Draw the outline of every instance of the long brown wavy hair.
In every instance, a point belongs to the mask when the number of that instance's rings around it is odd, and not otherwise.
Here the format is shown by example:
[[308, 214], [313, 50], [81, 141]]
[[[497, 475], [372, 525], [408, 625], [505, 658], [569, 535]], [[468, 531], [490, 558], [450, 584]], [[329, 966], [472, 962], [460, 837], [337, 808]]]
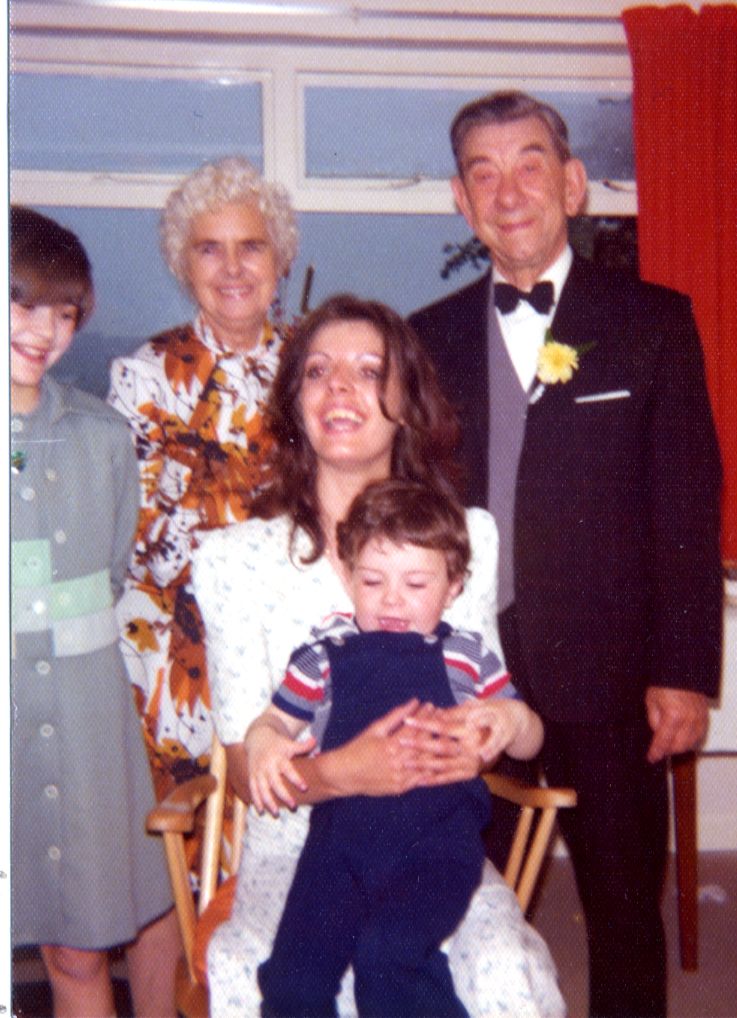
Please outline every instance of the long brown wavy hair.
[[302, 561], [309, 563], [316, 561], [325, 552], [326, 542], [322, 529], [316, 487], [318, 460], [307, 436], [301, 411], [300, 396], [307, 358], [316, 333], [327, 324], [344, 321], [361, 321], [371, 324], [382, 337], [384, 346], [384, 366], [378, 385], [379, 404], [385, 417], [392, 420], [384, 401], [390, 369], [395, 369], [400, 394], [399, 423], [392, 450], [391, 476], [425, 483], [448, 495], [458, 497], [459, 471], [452, 457], [460, 433], [456, 415], [441, 391], [433, 366], [414, 331], [395, 311], [381, 303], [361, 299], [351, 294], [338, 294], [327, 299], [300, 322], [293, 335], [285, 344], [271, 393], [267, 413], [269, 427], [277, 442], [272, 484], [253, 504], [252, 515], [269, 519], [286, 512], [292, 520], [291, 545], [292, 552], [297, 529], [304, 529], [312, 543], [312, 552]]

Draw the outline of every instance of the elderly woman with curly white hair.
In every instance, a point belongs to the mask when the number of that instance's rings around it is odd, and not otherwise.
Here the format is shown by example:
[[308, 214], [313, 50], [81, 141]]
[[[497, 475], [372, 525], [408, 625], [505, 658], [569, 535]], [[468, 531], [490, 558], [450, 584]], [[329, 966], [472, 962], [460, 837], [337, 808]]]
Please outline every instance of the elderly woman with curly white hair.
[[[187, 177], [168, 199], [161, 220], [162, 251], [170, 269], [197, 305], [194, 320], [154, 336], [131, 355], [112, 362], [109, 401], [131, 423], [139, 462], [142, 499], [137, 532], [125, 590], [118, 607], [124, 655], [138, 706], [159, 799], [172, 787], [208, 767], [212, 730], [203, 627], [190, 584], [190, 561], [197, 533], [247, 518], [251, 500], [266, 480], [270, 439], [264, 427], [263, 407], [277, 365], [281, 336], [270, 316], [280, 279], [287, 274], [297, 247], [296, 219], [285, 191], [264, 181], [248, 161], [235, 155], [203, 166]], [[199, 848], [195, 837], [190, 847], [192, 865]]]

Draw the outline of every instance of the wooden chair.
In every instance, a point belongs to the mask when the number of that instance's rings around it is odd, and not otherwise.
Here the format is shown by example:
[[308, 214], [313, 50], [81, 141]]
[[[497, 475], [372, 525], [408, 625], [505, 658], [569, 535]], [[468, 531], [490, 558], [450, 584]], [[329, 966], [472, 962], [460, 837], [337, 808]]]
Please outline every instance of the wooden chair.
[[573, 789], [541, 786], [528, 786], [512, 778], [493, 772], [482, 775], [492, 793], [519, 805], [521, 809], [503, 877], [515, 892], [523, 914], [527, 911], [551, 837], [558, 809], [575, 807], [578, 795]]
[[[227, 775], [225, 751], [216, 738], [213, 745], [209, 774], [191, 780], [177, 787], [148, 817], [148, 829], [163, 836], [184, 949], [184, 958], [180, 960], [176, 980], [176, 1001], [179, 1012], [187, 1018], [208, 1018], [208, 1002], [204, 959], [207, 940], [220, 921], [229, 915], [240, 857], [240, 848], [245, 827], [245, 806], [237, 799], [233, 825], [233, 850], [224, 844], [223, 836], [223, 808]], [[492, 773], [483, 775], [491, 791], [520, 805], [521, 811], [504, 876], [516, 894], [522, 911], [526, 911], [550, 840], [557, 810], [576, 805], [576, 793], [570, 789], [525, 786], [513, 779]], [[201, 862], [200, 889], [197, 901], [191, 889], [184, 847], [186, 835], [194, 830], [196, 812], [205, 809], [204, 844]]]
[[[208, 1018], [209, 1004], [206, 984], [205, 957], [207, 942], [212, 931], [229, 913], [239, 864], [246, 817], [246, 805], [235, 796], [232, 829], [232, 845], [223, 839], [223, 817], [227, 774], [226, 753], [218, 739], [214, 737], [209, 773], [180, 784], [148, 815], [147, 830], [163, 835], [164, 844], [184, 951], [176, 971], [176, 1004], [178, 1012], [186, 1018]], [[198, 894], [193, 893], [185, 851], [185, 837], [194, 831], [196, 814], [204, 809], [204, 827]]]

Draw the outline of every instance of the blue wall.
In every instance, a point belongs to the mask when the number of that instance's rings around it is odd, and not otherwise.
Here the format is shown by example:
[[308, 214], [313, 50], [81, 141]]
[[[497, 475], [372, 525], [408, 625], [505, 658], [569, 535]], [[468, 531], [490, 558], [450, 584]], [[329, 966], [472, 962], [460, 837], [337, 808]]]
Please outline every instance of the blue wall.
[[[191, 303], [171, 277], [158, 250], [158, 212], [151, 210], [126, 210], [41, 207], [41, 211], [73, 230], [84, 244], [93, 265], [97, 301], [95, 311], [67, 354], [57, 364], [54, 374], [101, 395], [106, 391], [108, 364], [113, 357], [129, 351], [156, 332], [191, 318]], [[313, 263], [315, 272], [311, 295], [311, 307], [337, 290], [348, 290], [373, 299], [380, 299], [404, 314], [443, 295], [472, 278], [471, 268], [445, 281], [440, 278], [444, 243], [465, 241], [471, 235], [461, 216], [357, 215], [351, 214], [304, 214], [299, 217], [300, 251], [286, 288], [285, 311], [292, 316], [298, 312], [306, 267]]]

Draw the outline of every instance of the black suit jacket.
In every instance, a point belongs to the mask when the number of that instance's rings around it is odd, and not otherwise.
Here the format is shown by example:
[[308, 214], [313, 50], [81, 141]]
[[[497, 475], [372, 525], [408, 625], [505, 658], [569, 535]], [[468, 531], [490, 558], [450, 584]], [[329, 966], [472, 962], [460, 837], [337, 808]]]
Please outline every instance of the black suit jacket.
[[[514, 553], [516, 612], [529, 683], [528, 697], [542, 715], [563, 722], [605, 721], [641, 712], [645, 687], [652, 684], [717, 694], [719, 684], [722, 599], [719, 529], [720, 460], [706, 387], [700, 343], [687, 297], [601, 268], [575, 257], [551, 326], [556, 340], [579, 348], [591, 344], [571, 382], [548, 386], [539, 400], [529, 406], [516, 490]], [[469, 474], [468, 504], [486, 503], [488, 451], [487, 317], [490, 280], [489, 273], [471, 285], [409, 318], [434, 359], [444, 389], [458, 409], [463, 427], [462, 457]]]

